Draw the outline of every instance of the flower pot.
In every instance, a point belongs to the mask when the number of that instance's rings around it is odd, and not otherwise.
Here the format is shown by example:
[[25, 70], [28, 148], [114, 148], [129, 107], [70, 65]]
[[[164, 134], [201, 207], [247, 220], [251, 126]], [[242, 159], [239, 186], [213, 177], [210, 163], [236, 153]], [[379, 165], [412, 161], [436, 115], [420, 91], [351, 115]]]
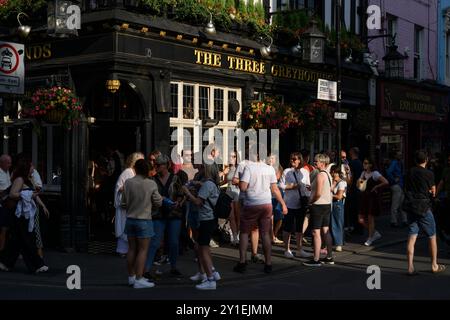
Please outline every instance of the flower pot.
[[43, 120], [48, 123], [54, 123], [54, 124], [58, 123], [58, 124], [62, 122], [64, 118], [67, 114], [67, 111], [63, 110], [51, 109], [53, 110], [49, 110], [43, 117]]

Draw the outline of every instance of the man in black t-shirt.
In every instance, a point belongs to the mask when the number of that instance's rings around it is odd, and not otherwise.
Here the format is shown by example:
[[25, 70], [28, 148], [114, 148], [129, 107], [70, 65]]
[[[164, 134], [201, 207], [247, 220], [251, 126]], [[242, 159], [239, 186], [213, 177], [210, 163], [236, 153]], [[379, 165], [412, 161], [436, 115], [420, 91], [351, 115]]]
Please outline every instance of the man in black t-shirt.
[[431, 198], [436, 196], [436, 187], [433, 173], [425, 168], [428, 162], [427, 154], [422, 151], [416, 151], [415, 156], [416, 167], [414, 167], [407, 173], [405, 184], [405, 199], [403, 208], [408, 213], [409, 233], [407, 247], [408, 269], [408, 275], [416, 275], [413, 262], [414, 256], [414, 249], [418, 234], [420, 230], [426, 234], [429, 239], [429, 245], [432, 264], [432, 273], [444, 272], [446, 266], [437, 264], [437, 253], [436, 226], [433, 214], [431, 210]]
[[349, 150], [350, 161], [348, 163], [349, 168], [350, 166], [351, 182], [348, 188], [346, 201], [345, 206], [346, 206], [345, 211], [347, 218], [347, 226], [354, 228], [352, 233], [357, 234], [363, 234], [363, 229], [361, 225], [358, 221], [359, 207], [359, 202], [360, 192], [356, 186], [356, 182], [362, 174], [363, 169], [363, 165], [359, 157], [359, 148], [354, 147]]

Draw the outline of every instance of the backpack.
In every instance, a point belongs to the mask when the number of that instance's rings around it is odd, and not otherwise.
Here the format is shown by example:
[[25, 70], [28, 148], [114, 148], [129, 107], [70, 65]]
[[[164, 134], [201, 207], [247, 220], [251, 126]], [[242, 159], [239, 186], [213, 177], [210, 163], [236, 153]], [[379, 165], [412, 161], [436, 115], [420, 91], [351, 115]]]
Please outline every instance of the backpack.
[[[207, 200], [214, 211], [214, 214], [215, 218], [220, 219], [228, 219], [230, 215], [231, 211], [231, 206], [233, 199], [232, 197], [228, 195], [225, 191], [218, 190], [219, 192], [219, 196], [215, 206], [214, 206], [209, 198]], [[212, 180], [211, 182], [215, 184]]]

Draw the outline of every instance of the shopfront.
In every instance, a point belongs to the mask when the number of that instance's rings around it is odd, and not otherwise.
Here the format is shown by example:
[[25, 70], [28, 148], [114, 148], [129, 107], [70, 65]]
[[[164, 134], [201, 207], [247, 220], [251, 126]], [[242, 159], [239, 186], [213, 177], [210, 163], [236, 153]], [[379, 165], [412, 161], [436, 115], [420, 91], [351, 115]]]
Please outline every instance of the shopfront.
[[393, 82], [379, 81], [379, 96], [378, 151], [380, 165], [386, 165], [393, 153], [399, 151], [403, 154], [404, 162], [407, 166], [413, 165], [413, 155], [416, 150], [423, 149], [432, 157], [446, 149], [448, 141], [448, 116], [449, 98], [448, 91], [440, 87], [420, 83]]

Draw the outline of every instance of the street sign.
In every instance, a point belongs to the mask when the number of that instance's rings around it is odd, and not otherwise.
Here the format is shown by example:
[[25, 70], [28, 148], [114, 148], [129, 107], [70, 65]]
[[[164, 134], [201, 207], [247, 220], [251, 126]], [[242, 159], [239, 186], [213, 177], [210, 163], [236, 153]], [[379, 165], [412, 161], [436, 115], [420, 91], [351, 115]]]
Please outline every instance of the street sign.
[[337, 99], [337, 82], [335, 81], [330, 81], [322, 79], [318, 79], [318, 87], [317, 98], [320, 100], [335, 101], [336, 103]]
[[335, 112], [334, 117], [335, 119], [340, 120], [347, 120], [348, 113], [347, 115], [347, 113], [343, 113]]
[[24, 64], [24, 45], [22, 44], [4, 42], [0, 42], [0, 93], [24, 94], [24, 73], [25, 69]]

